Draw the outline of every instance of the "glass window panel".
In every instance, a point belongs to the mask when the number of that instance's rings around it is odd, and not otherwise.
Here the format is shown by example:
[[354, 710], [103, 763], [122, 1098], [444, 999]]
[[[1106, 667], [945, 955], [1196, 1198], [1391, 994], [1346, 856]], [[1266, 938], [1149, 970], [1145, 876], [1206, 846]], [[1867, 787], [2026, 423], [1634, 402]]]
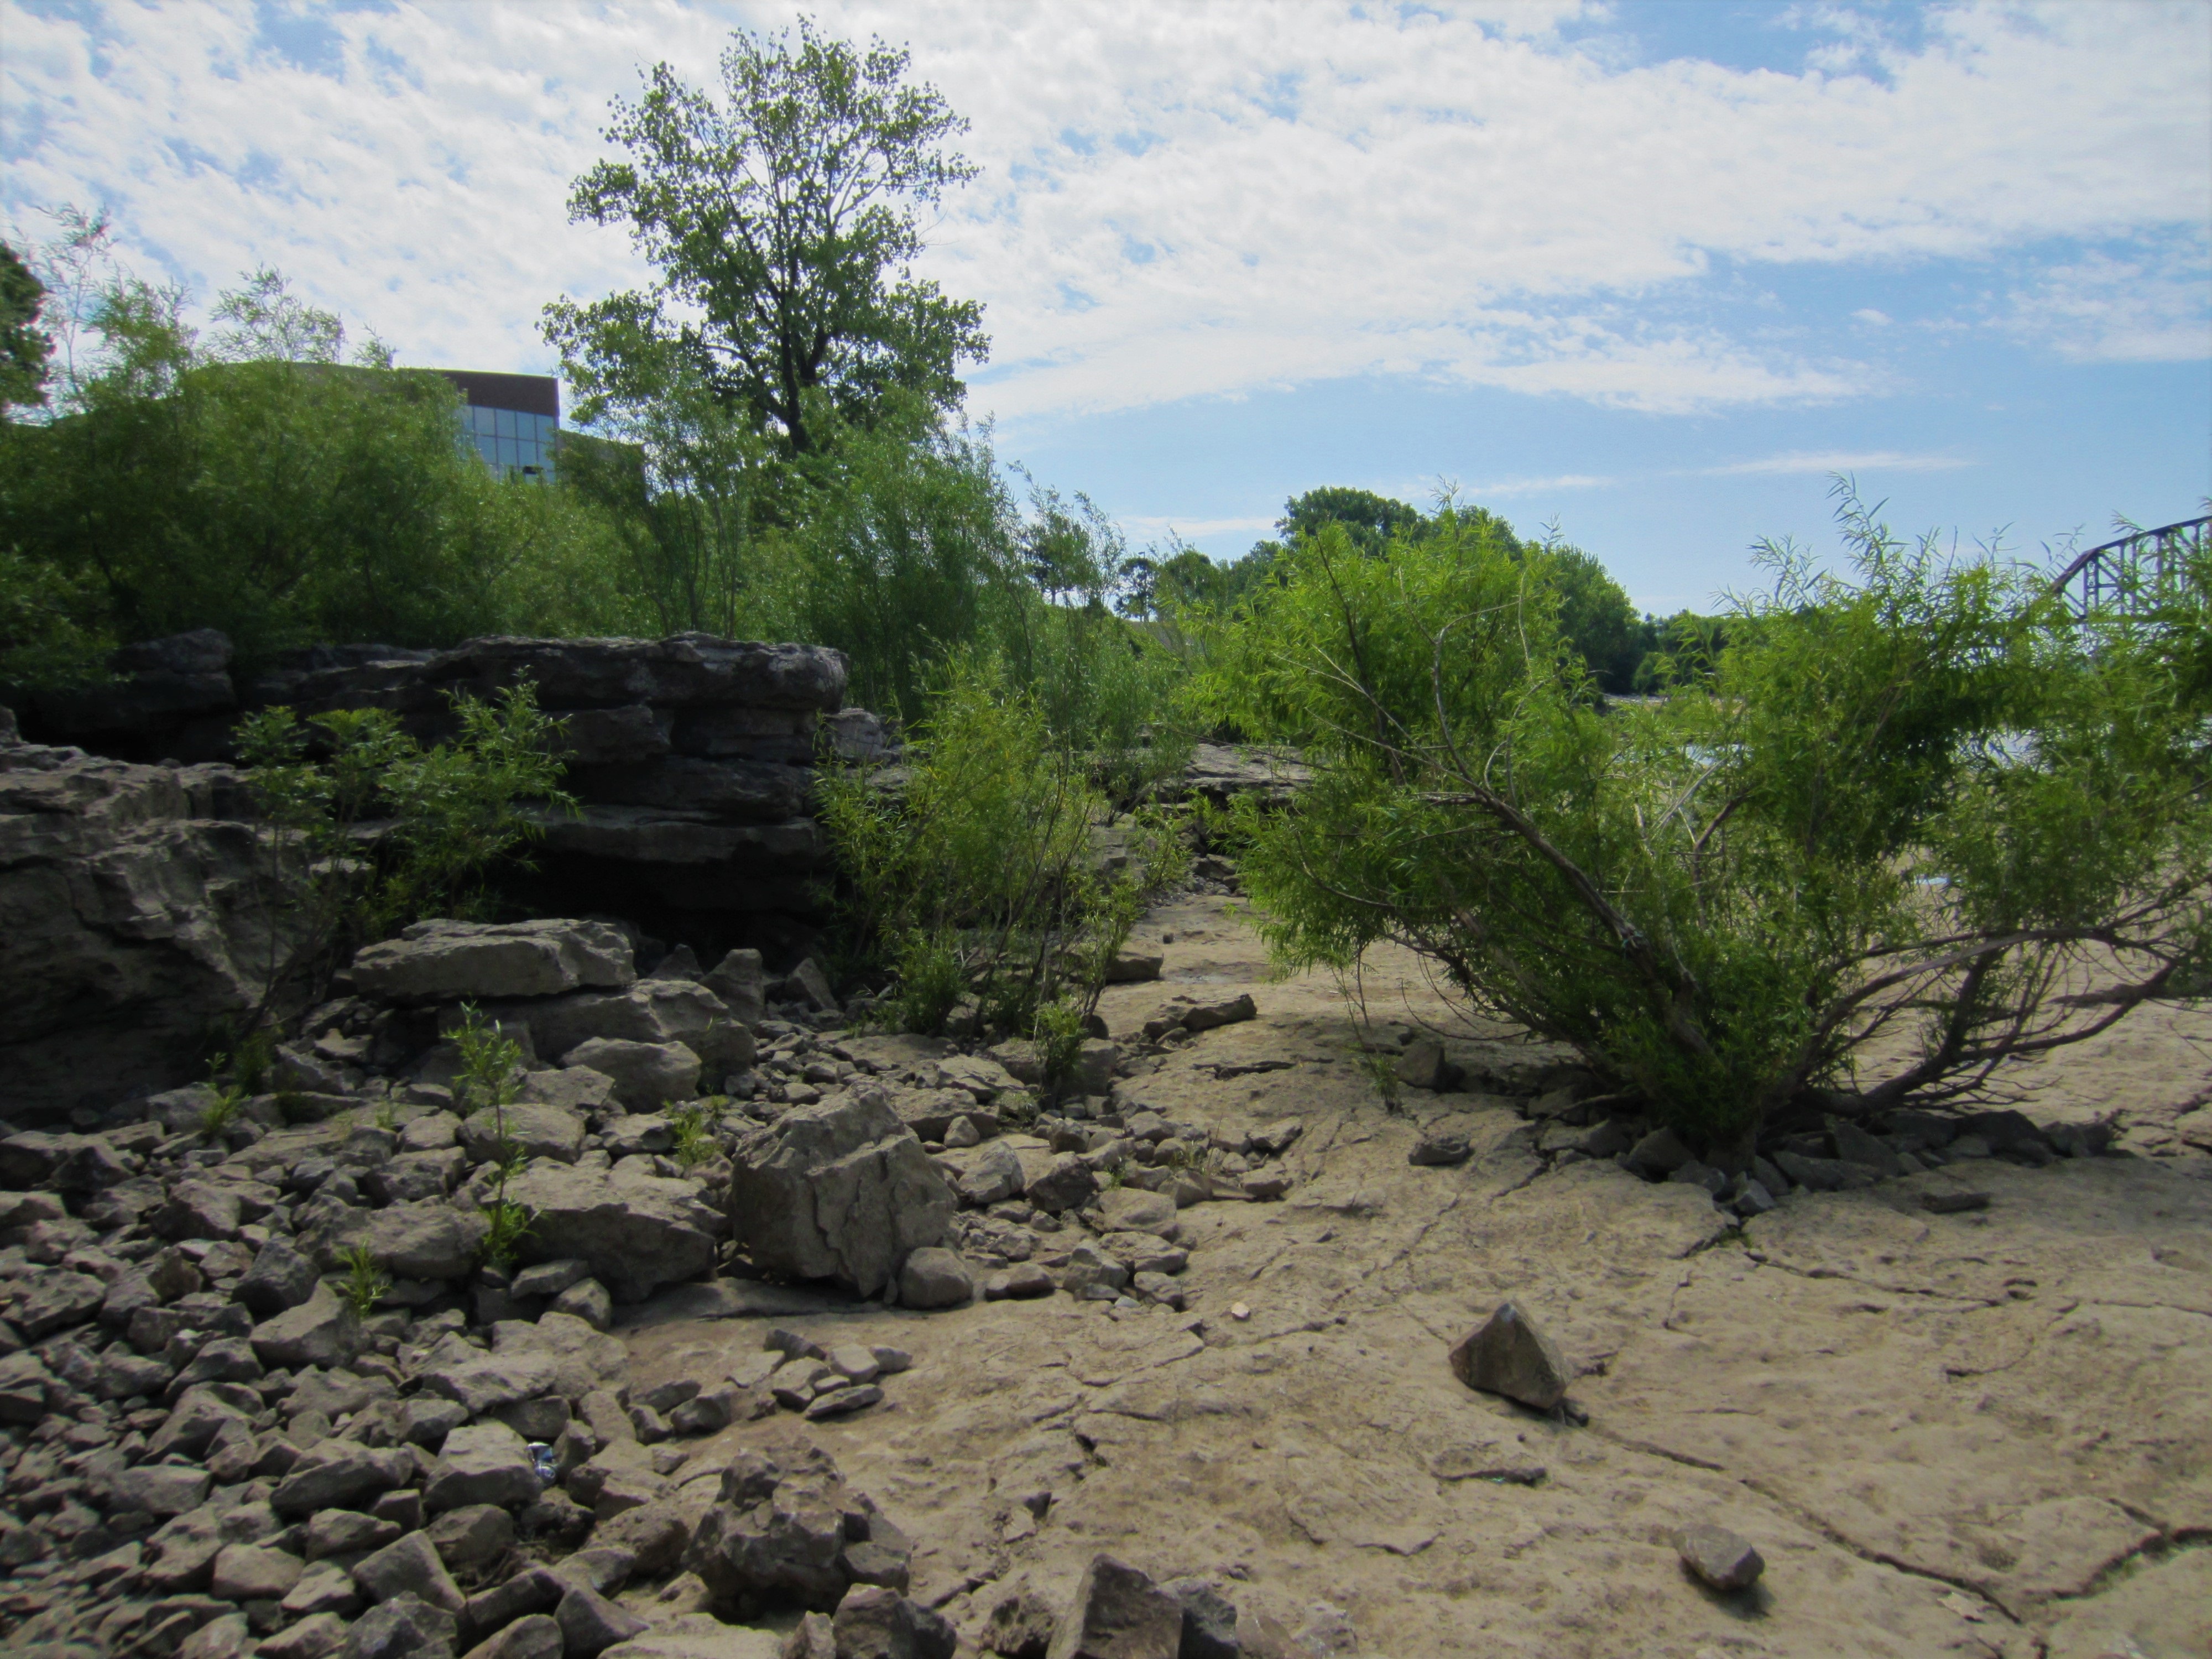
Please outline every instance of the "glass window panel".
[[492, 435], [495, 433], [495, 410], [481, 406], [471, 406], [469, 410], [472, 429], [478, 434], [487, 436]]
[[486, 465], [495, 465], [497, 461], [496, 440], [488, 435], [479, 434], [475, 439], [477, 449]]
[[512, 439], [516, 436], [514, 411], [500, 410], [495, 411], [497, 423], [495, 434], [503, 439]]

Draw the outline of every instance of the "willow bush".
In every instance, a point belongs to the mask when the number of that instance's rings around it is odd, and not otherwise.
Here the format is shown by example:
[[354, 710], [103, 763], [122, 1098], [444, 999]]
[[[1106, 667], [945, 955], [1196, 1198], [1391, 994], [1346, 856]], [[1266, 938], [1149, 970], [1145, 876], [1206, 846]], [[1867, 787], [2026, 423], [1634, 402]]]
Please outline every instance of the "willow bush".
[[1746, 1158], [1762, 1122], [1796, 1102], [1845, 1112], [2001, 1090], [2008, 1064], [2097, 1033], [2145, 1000], [2186, 985], [2207, 961], [2212, 819], [2208, 797], [2207, 572], [2184, 571], [2156, 616], [2075, 616], [2040, 572], [1899, 541], [1846, 495], [1839, 514], [1850, 573], [1825, 574], [1787, 544], [1762, 548], [1771, 591], [1741, 602], [1717, 659], [1656, 708], [1606, 708], [1563, 630], [1540, 556], [1516, 562], [1486, 538], [1443, 533], [1364, 557], [1334, 529], [1285, 549], [1277, 585], [1218, 636], [1197, 690], [1205, 713], [1307, 748], [1317, 775], [1293, 811], [1242, 816], [1245, 878], [1273, 947], [1288, 964], [1350, 967], [1372, 942], [1395, 939], [1431, 961], [1466, 1006], [1572, 1045], [1600, 1075], [1725, 1160]]

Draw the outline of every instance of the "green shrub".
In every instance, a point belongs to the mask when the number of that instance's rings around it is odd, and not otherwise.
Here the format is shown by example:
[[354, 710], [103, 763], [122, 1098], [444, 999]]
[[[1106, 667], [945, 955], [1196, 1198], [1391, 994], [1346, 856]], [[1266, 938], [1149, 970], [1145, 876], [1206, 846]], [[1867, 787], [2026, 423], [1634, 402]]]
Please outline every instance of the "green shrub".
[[[490, 703], [462, 694], [453, 700], [459, 731], [449, 742], [426, 748], [404, 732], [389, 710], [339, 710], [301, 720], [283, 705], [261, 710], [241, 721], [237, 738], [256, 804], [270, 830], [257, 872], [261, 905], [272, 917], [269, 987], [303, 972], [313, 978], [337, 952], [429, 915], [480, 915], [490, 907], [490, 878], [501, 863], [543, 831], [532, 806], [573, 809], [573, 799], [557, 787], [563, 764], [550, 755], [556, 723], [539, 710], [527, 682], [507, 689]], [[383, 826], [373, 842], [362, 832], [371, 820]]]
[[1091, 1012], [1106, 969], [1147, 896], [1176, 876], [1182, 853], [1179, 837], [1157, 816], [1134, 819], [1128, 870], [1110, 878], [1101, 869], [1092, 832], [1110, 816], [1107, 803], [1087, 780], [1084, 757], [1054, 734], [1032, 695], [1010, 687], [999, 665], [963, 659], [947, 671], [896, 790], [867, 768], [824, 776], [822, 811], [845, 879], [848, 954], [858, 962], [890, 966], [902, 974], [892, 1006], [919, 1029], [935, 1030], [965, 994], [976, 995], [987, 1021], [1000, 1030], [1029, 1032], [1042, 1008], [1072, 994], [1082, 1015]]
[[[1598, 711], [1582, 660], [1562, 641], [1555, 598], [1523, 563], [1478, 539], [1435, 536], [1384, 561], [1363, 557], [1328, 529], [1284, 553], [1284, 580], [1219, 640], [1202, 692], [1218, 715], [1307, 744], [1317, 775], [1292, 811], [1242, 814], [1243, 875], [1285, 960], [1351, 970], [1369, 943], [1391, 937], [1429, 957], [1469, 1006], [1576, 1046], [1593, 1068], [1722, 1157], [1739, 1161], [1767, 1115], [1792, 1103], [1875, 1107], [1972, 1095], [2003, 1064], [2100, 1030], [2205, 961], [2212, 878], [2212, 698], [2180, 666], [2201, 644], [2208, 573], [2195, 569], [2178, 585], [2183, 623], [2074, 617], [2039, 573], [1902, 544], [1847, 498], [1842, 517], [1856, 578], [1821, 574], [1792, 548], [1768, 548], [1773, 592], [1747, 603], [1707, 683], [1682, 687], [1657, 708]], [[1911, 1037], [1904, 1060], [1879, 1067], [1868, 1056], [1872, 1038]]]

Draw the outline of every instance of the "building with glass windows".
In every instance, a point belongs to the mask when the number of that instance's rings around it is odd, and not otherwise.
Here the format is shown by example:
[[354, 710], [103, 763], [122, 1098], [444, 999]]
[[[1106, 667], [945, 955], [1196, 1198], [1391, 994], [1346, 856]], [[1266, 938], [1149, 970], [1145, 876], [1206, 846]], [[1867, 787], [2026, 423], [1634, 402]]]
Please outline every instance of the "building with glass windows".
[[561, 438], [558, 382], [554, 377], [475, 371], [439, 370], [462, 393], [462, 442], [465, 453], [471, 446], [496, 474], [550, 482], [556, 475], [556, 453]]

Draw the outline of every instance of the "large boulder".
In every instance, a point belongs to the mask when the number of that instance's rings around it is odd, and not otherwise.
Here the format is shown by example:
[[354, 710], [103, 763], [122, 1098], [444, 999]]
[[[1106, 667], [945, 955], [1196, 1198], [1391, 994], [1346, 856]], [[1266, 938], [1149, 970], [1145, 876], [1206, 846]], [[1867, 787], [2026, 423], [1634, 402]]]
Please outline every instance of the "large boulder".
[[761, 1269], [796, 1279], [836, 1279], [872, 1297], [889, 1285], [910, 1251], [943, 1243], [957, 1206], [953, 1194], [914, 1133], [899, 1121], [881, 1088], [867, 1084], [794, 1111], [749, 1133], [735, 1149], [730, 1195], [732, 1225]]
[[696, 1097], [702, 1068], [700, 1058], [695, 1051], [682, 1042], [659, 1043], [595, 1037], [568, 1051], [566, 1065], [602, 1074], [612, 1079], [614, 1096], [632, 1111], [649, 1111], [671, 1102]]
[[246, 902], [246, 896], [267, 890], [242, 777], [227, 766], [143, 766], [33, 744], [0, 744], [0, 1066], [10, 1120], [26, 1128], [82, 1104], [101, 1104], [177, 1083], [198, 1067], [208, 1029], [255, 1006], [271, 948], [289, 950], [303, 918], [278, 892], [269, 905]]
[[434, 919], [411, 925], [397, 939], [368, 945], [355, 956], [352, 969], [356, 989], [362, 995], [389, 1002], [416, 1003], [554, 995], [586, 987], [621, 988], [636, 977], [629, 944], [620, 933], [605, 923], [568, 920], [540, 920], [495, 925]]
[[608, 1171], [541, 1162], [526, 1169], [508, 1183], [507, 1199], [532, 1211], [534, 1222], [521, 1247], [526, 1261], [574, 1258], [589, 1262], [592, 1276], [623, 1302], [641, 1301], [659, 1285], [693, 1278], [714, 1264], [720, 1218], [698, 1200], [690, 1182], [649, 1176], [611, 1176]]
[[570, 1164], [579, 1157], [586, 1129], [582, 1118], [553, 1105], [518, 1102], [501, 1109], [484, 1108], [462, 1121], [458, 1131], [459, 1143], [471, 1163], [498, 1162], [511, 1153], [526, 1161], [544, 1157]]

